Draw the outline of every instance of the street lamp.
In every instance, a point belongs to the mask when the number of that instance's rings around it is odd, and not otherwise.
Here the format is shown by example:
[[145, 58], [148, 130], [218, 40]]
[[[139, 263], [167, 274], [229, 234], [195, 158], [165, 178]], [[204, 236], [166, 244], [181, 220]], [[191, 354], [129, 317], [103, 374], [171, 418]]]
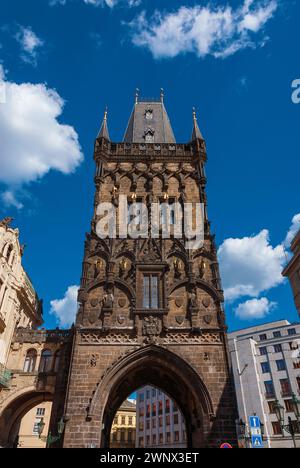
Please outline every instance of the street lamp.
[[58, 435], [57, 436], [53, 436], [50, 431], [47, 437], [42, 437], [42, 433], [44, 429], [45, 425], [45, 424], [42, 418], [38, 425], [38, 430], [39, 438], [46, 442], [46, 448], [49, 448], [52, 444], [61, 440], [64, 430], [65, 426], [65, 422], [63, 417], [58, 421], [57, 426], [57, 431]]
[[299, 398], [298, 400], [296, 396], [293, 392], [292, 397], [292, 401], [293, 411], [297, 420], [298, 425], [299, 425], [300, 419], [300, 413], [299, 408], [300, 402]]
[[41, 438], [45, 425], [44, 419], [42, 417], [41, 419], [37, 424], [37, 430], [39, 437], [40, 438]]
[[[280, 427], [282, 428], [284, 424], [284, 417], [285, 411], [283, 406], [281, 405], [280, 404], [278, 400], [276, 400], [274, 404], [274, 409], [278, 422], [280, 423]], [[284, 437], [284, 433], [283, 431], [283, 435]]]
[[[295, 436], [295, 428], [292, 420], [291, 417], [288, 417], [288, 425], [284, 425], [284, 420], [285, 410], [283, 406], [276, 400], [274, 406], [274, 410], [279, 423], [282, 430], [282, 434], [284, 438], [285, 436], [284, 430], [285, 431], [291, 435], [294, 447], [295, 448], [297, 448]], [[298, 411], [298, 401], [295, 396], [295, 398], [293, 398], [293, 406], [295, 414], [296, 415]]]

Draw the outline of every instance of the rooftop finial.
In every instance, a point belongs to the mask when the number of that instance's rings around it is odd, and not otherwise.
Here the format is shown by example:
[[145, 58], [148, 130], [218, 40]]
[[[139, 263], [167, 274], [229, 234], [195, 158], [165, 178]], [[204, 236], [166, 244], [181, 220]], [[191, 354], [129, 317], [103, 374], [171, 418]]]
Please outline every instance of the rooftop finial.
[[163, 104], [164, 98], [164, 90], [162, 87], [160, 90], [160, 99]]
[[99, 133], [97, 138], [104, 138], [109, 141], [111, 141], [110, 140], [107, 123], [108, 109], [107, 105], [105, 108], [103, 120]]
[[139, 88], [136, 88], [135, 99], [135, 103], [138, 103], [139, 99], [139, 95], [140, 91]]
[[196, 109], [197, 108], [193, 107], [193, 120], [196, 121], [197, 121]]
[[198, 125], [197, 120], [196, 108], [194, 106], [193, 109], [193, 124], [192, 141], [199, 139], [203, 140], [203, 137]]

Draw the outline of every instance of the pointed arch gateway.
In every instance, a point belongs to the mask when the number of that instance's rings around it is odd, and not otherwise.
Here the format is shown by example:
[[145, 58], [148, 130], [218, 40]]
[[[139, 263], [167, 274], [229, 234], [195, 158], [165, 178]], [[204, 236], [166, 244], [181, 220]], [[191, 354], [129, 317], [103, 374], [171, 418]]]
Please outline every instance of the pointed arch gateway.
[[152, 385], [162, 390], [174, 400], [180, 409], [185, 419], [186, 426], [188, 447], [205, 447], [211, 421], [214, 417], [213, 405], [208, 391], [198, 374], [186, 361], [176, 354], [156, 345], [149, 345], [134, 351], [113, 365], [107, 372], [97, 387], [88, 410], [88, 421], [96, 420], [100, 422], [99, 431], [101, 448], [108, 448], [110, 443], [110, 432], [115, 414], [122, 403], [132, 392], [146, 385]]

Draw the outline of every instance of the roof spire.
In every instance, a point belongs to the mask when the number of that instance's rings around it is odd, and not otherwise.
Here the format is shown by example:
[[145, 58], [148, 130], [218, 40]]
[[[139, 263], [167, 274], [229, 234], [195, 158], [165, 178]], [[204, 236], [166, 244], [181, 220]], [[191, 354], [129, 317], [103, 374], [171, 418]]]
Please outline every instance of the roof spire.
[[107, 106], [106, 106], [104, 114], [103, 120], [100, 131], [97, 137], [98, 138], [103, 138], [109, 141], [110, 141], [110, 139], [108, 129], [107, 120], [108, 110]]
[[163, 104], [164, 101], [164, 90], [162, 87], [160, 90], [160, 99]]
[[196, 111], [195, 107], [193, 107], [193, 128], [192, 137], [192, 141], [199, 139], [204, 140], [204, 139], [198, 125]]
[[139, 99], [139, 92], [140, 92], [139, 88], [136, 88], [135, 99], [135, 103], [138, 103]]

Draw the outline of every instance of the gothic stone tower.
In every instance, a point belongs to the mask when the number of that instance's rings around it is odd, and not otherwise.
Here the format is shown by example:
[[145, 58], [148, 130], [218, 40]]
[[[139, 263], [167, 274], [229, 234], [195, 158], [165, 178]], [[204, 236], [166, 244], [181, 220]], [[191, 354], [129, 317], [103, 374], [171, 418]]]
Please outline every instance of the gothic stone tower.
[[[124, 400], [139, 387], [149, 384], [158, 387], [175, 400], [185, 417], [188, 445], [193, 448], [216, 447], [223, 441], [235, 442], [235, 403], [231, 382], [227, 349], [225, 320], [222, 305], [223, 300], [216, 249], [206, 211], [205, 177], [206, 147], [194, 114], [194, 125], [191, 142], [184, 144], [176, 143], [169, 119], [161, 96], [157, 101], [136, 100], [122, 143], [113, 143], [109, 137], [106, 112], [99, 135], [96, 140], [94, 156], [96, 167], [95, 184], [96, 188], [94, 213], [91, 230], [86, 239], [74, 343], [65, 411], [66, 423], [64, 447], [108, 447], [110, 431], [115, 413]], [[140, 200], [148, 206], [154, 202], [202, 202], [205, 206], [205, 244], [197, 249], [186, 249], [185, 239], [168, 238], [118, 239], [102, 239], [95, 233], [98, 219], [97, 207], [100, 202], [111, 202], [117, 207], [120, 194], [126, 196], [129, 204]]]

